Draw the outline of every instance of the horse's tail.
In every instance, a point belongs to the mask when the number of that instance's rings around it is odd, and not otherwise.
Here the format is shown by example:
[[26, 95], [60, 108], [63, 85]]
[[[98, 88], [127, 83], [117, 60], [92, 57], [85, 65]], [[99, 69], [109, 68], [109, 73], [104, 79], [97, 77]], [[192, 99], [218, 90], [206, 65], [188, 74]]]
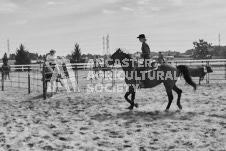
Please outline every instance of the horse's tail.
[[185, 65], [179, 65], [178, 67], [177, 65], [178, 72], [179, 70], [179, 75], [183, 74], [185, 80], [189, 85], [193, 86], [194, 90], [196, 90], [196, 85], [194, 81], [192, 79], [189, 71], [187, 66]]

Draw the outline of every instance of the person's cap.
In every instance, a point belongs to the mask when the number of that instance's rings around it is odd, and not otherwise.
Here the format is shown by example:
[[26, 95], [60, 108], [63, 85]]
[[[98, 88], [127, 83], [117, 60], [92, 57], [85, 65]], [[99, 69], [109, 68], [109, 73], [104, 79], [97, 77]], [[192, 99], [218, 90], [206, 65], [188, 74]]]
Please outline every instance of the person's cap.
[[144, 34], [140, 34], [137, 38], [141, 39], [139, 38], [145, 38], [145, 35]]
[[50, 52], [55, 52], [53, 53], [57, 52], [54, 50], [50, 50]]

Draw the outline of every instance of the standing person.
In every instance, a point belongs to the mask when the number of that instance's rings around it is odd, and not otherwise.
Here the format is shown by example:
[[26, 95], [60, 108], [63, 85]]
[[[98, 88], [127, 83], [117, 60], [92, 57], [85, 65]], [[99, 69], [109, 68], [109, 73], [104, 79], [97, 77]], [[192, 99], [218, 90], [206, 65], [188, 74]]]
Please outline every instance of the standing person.
[[163, 54], [160, 52], [159, 51], [158, 63], [162, 64], [163, 63], [165, 62]]
[[47, 54], [46, 58], [46, 62], [50, 63], [49, 64], [49, 67], [50, 65], [53, 70], [54, 70], [56, 63], [57, 58], [55, 54], [56, 54], [56, 51], [54, 50], [50, 50], [50, 52], [51, 53]]

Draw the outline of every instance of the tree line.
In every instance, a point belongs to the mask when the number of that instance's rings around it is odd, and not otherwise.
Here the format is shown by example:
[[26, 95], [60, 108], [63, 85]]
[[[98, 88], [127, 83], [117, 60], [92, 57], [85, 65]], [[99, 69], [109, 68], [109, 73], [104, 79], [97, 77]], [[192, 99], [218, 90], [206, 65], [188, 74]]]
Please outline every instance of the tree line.
[[[199, 41], [194, 41], [193, 44], [194, 48], [192, 49], [187, 50], [183, 55], [187, 55], [193, 58], [194, 59], [211, 59], [213, 55], [214, 56], [221, 56], [221, 58], [226, 58], [226, 46], [212, 46], [212, 44], [202, 39], [197, 40]], [[15, 63], [16, 65], [29, 64], [31, 63], [31, 60], [44, 60], [46, 56], [47, 55], [40, 55], [37, 53], [32, 53], [27, 49], [25, 47], [22, 43], [16, 50], [16, 52], [15, 54], [11, 54], [9, 55], [9, 59], [15, 59]], [[104, 57], [106, 57], [102, 55], [86, 54], [82, 54], [81, 49], [78, 43], [76, 43], [72, 52], [65, 57], [68, 59], [69, 59], [71, 63], [83, 63], [87, 61], [87, 59]], [[3, 62], [7, 60], [8, 60], [7, 55], [6, 53], [5, 53], [2, 59], [3, 59]]]
[[198, 41], [193, 42], [194, 48], [195, 49], [191, 49], [187, 50], [184, 54], [186, 55], [190, 55], [193, 59], [210, 59], [214, 56], [217, 56], [222, 58], [226, 58], [226, 46], [212, 46], [212, 44], [202, 39], [198, 39], [200, 40]]
[[[15, 65], [31, 64], [31, 60], [45, 60], [47, 54], [41, 55], [40, 55], [37, 53], [33, 53], [29, 52], [29, 50], [25, 48], [26, 47], [22, 44], [16, 49], [16, 53], [14, 54], [10, 54], [8, 58], [6, 52], [3, 56], [3, 62], [5, 62], [9, 59], [15, 60]], [[69, 59], [71, 63], [82, 63], [86, 62], [86, 59], [89, 58], [93, 58], [97, 56], [98, 57], [103, 57], [100, 55], [86, 54], [82, 54], [81, 49], [78, 43], [76, 43], [72, 52], [71, 53], [71, 54], [66, 55], [66, 59]]]

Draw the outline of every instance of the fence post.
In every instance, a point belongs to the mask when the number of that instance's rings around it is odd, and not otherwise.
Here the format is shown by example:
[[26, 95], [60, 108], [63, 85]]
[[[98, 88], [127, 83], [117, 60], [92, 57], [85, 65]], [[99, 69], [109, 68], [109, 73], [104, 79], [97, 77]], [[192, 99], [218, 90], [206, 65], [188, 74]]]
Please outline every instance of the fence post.
[[75, 71], [76, 81], [78, 85], [78, 69], [76, 64], [75, 67]]
[[2, 79], [2, 91], [4, 91], [4, 75], [3, 70], [1, 73], [2, 77], [1, 81]]
[[28, 94], [30, 94], [30, 66], [28, 66]]
[[[226, 78], [226, 60], [225, 62], [225, 80]], [[226, 56], [225, 57], [226, 59]]]
[[43, 67], [42, 72], [42, 76], [43, 78], [42, 77], [43, 83], [43, 99], [46, 100], [46, 84], [45, 71], [45, 63], [43, 63], [43, 65], [42, 69]]
[[[115, 79], [114, 76], [115, 78], [114, 73], [115, 69], [113, 65], [111, 72], [112, 74], [112, 87], [115, 83]], [[113, 70], [113, 71], [112, 72], [112, 70]]]
[[[209, 73], [207, 71], [206, 80], [207, 84], [209, 84]], [[206, 66], [209, 66], [209, 61], [206, 61]]]

